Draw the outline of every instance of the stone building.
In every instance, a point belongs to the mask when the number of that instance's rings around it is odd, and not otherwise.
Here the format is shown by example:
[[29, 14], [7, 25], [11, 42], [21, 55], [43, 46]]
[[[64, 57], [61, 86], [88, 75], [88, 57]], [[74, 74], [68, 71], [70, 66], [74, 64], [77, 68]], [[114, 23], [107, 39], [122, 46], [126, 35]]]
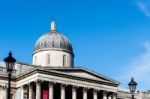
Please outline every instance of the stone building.
[[[100, 74], [94, 72], [90, 70], [83, 67], [80, 68], [76, 66], [74, 66], [74, 55], [72, 46], [68, 39], [63, 35], [56, 30], [56, 25], [55, 21], [51, 21], [51, 29], [50, 31], [46, 33], [37, 40], [33, 54], [33, 64], [29, 64], [20, 62], [16, 62], [13, 75], [12, 78], [12, 82], [11, 86], [12, 88], [11, 93], [12, 99], [116, 99], [117, 97], [117, 88], [119, 84], [118, 82], [112, 79]], [[7, 91], [7, 77], [5, 65], [4, 67], [2, 63], [0, 66], [0, 99], [6, 99]]]
[[[150, 91], [137, 91], [136, 93], [135, 91], [134, 98], [137, 99], [150, 99]], [[132, 94], [131, 93], [127, 91], [123, 91], [118, 89], [117, 95], [117, 99], [132, 99]]]

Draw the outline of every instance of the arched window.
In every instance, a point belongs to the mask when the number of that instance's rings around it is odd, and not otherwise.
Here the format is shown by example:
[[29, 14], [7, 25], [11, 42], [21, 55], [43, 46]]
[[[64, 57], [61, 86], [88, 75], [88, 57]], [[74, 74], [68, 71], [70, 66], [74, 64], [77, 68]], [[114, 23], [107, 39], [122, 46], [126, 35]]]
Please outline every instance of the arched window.
[[67, 66], [67, 59], [66, 55], [63, 55], [63, 66]]
[[37, 62], [37, 57], [35, 55], [34, 59], [34, 63], [36, 66]]
[[49, 65], [50, 63], [50, 54], [47, 54], [46, 57], [46, 65]]

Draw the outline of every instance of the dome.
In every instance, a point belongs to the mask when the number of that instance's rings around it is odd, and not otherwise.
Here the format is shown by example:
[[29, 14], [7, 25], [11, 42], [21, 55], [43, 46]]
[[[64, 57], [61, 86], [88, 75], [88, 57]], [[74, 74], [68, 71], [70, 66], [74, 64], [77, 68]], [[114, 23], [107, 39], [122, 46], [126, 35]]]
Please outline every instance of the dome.
[[52, 21], [51, 24], [51, 31], [46, 33], [38, 39], [35, 45], [34, 53], [41, 52], [39, 51], [54, 50], [59, 50], [68, 52], [73, 54], [73, 51], [72, 46], [68, 39], [63, 35], [60, 33], [56, 31], [56, 26], [55, 21]]

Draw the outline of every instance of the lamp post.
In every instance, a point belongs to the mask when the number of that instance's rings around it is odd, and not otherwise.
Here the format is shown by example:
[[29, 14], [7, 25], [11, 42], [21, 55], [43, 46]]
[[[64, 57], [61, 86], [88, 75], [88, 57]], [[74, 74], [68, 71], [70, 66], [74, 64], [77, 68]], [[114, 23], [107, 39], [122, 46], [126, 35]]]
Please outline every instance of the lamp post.
[[5, 62], [8, 74], [8, 86], [7, 95], [7, 99], [10, 99], [10, 97], [11, 93], [10, 95], [11, 89], [11, 77], [13, 70], [16, 60], [16, 59], [12, 57], [12, 53], [10, 52], [8, 57], [5, 58], [4, 61]]
[[128, 85], [131, 93], [132, 95], [132, 99], [134, 99], [134, 93], [136, 89], [137, 83], [135, 82], [133, 77], [132, 76], [131, 80]]

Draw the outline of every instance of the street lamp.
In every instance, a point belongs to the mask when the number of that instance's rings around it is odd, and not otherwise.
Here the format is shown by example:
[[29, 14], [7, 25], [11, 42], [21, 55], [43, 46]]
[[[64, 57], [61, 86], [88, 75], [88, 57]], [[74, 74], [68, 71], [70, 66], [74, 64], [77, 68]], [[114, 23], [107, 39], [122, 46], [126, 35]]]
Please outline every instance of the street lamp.
[[131, 93], [132, 93], [132, 99], [134, 99], [134, 93], [136, 89], [137, 83], [135, 82], [133, 77], [132, 76], [131, 80], [128, 85]]
[[11, 77], [13, 70], [16, 60], [16, 59], [12, 57], [12, 53], [10, 52], [8, 57], [5, 58], [4, 61], [5, 62], [8, 74], [8, 86], [7, 95], [7, 99], [10, 99], [11, 85]]

